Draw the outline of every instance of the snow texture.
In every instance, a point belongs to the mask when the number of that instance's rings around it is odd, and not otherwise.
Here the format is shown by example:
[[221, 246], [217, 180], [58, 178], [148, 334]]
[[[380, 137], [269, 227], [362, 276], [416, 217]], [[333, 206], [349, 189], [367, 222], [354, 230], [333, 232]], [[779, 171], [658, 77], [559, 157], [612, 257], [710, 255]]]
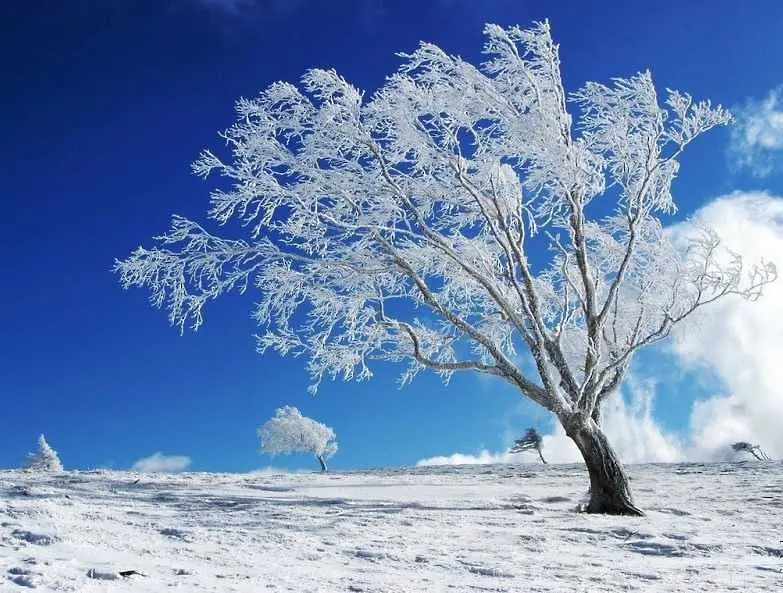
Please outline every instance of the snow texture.
[[642, 465], [629, 467], [638, 501], [649, 514], [642, 518], [585, 515], [574, 511], [585, 495], [585, 469], [575, 465], [512, 465], [447, 467], [322, 474], [143, 474], [103, 471], [52, 474], [11, 471], [0, 472], [0, 591], [125, 591], [137, 593], [172, 590], [236, 592], [281, 591], [313, 592], [560, 591], [774, 591], [783, 586], [783, 466], [780, 462], [752, 463]]

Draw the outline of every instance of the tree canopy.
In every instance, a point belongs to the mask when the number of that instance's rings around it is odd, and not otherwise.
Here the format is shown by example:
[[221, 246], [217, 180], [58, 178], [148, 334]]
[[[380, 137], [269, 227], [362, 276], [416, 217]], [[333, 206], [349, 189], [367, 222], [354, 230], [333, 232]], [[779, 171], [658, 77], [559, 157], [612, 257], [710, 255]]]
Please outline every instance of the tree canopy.
[[275, 415], [258, 429], [258, 435], [261, 441], [261, 451], [269, 454], [305, 452], [313, 454], [320, 462], [323, 470], [326, 470], [325, 460], [337, 452], [338, 447], [334, 431], [329, 427], [305, 416], [296, 408], [291, 406], [286, 406], [276, 410]]
[[[204, 151], [192, 167], [198, 175], [220, 174], [228, 183], [212, 193], [209, 218], [225, 228], [221, 235], [180, 216], [152, 248], [140, 247], [115, 266], [124, 286], [147, 286], [154, 306], [165, 307], [174, 326], [199, 328], [206, 303], [231, 291], [253, 290], [258, 299], [253, 315], [262, 329], [257, 350], [305, 356], [314, 391], [324, 376], [369, 380], [375, 361], [406, 362], [403, 384], [426, 368], [448, 377], [455, 372], [470, 371], [497, 376], [557, 416], [586, 459], [596, 493], [600, 480], [609, 498], [629, 489], [607, 484], [625, 475], [600, 430], [600, 404], [618, 388], [637, 350], [666, 338], [674, 326], [702, 307], [731, 294], [755, 300], [777, 273], [770, 263], [745, 266], [740, 256], [725, 249], [713, 229], [702, 227], [675, 241], [661, 220], [676, 210], [672, 188], [683, 149], [702, 133], [731, 121], [726, 109], [670, 89], [660, 98], [649, 72], [588, 84], [568, 95], [561, 80], [559, 51], [546, 21], [527, 28], [486, 25], [485, 61], [477, 67], [426, 42], [404, 57], [403, 65], [369, 98], [332, 70], [308, 70], [299, 85], [275, 82], [256, 97], [237, 101], [237, 122], [222, 134], [228, 151]], [[591, 510], [612, 506], [596, 502]]]

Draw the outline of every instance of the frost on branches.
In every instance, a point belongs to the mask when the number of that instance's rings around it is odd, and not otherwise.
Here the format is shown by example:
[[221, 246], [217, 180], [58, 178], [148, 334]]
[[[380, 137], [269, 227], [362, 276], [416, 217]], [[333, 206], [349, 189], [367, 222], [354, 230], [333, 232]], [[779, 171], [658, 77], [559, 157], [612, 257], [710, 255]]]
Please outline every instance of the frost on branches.
[[[772, 264], [745, 266], [739, 256], [723, 248], [714, 230], [703, 228], [685, 245], [672, 243], [660, 220], [676, 210], [671, 188], [682, 150], [700, 134], [731, 119], [725, 109], [669, 89], [659, 98], [649, 71], [606, 84], [590, 83], [569, 96], [562, 86], [558, 51], [546, 22], [528, 29], [486, 26], [485, 62], [477, 67], [423, 43], [369, 100], [334, 71], [309, 70], [298, 87], [282, 81], [237, 104], [238, 121], [222, 135], [229, 150], [203, 153], [193, 166], [197, 175], [220, 174], [226, 185], [212, 193], [209, 217], [219, 225], [237, 221], [245, 226], [241, 238], [231, 223], [222, 236], [179, 216], [153, 249], [139, 248], [115, 266], [124, 286], [147, 286], [153, 305], [166, 308], [173, 325], [200, 327], [204, 304], [230, 291], [253, 290], [258, 296], [254, 316], [263, 330], [257, 349], [305, 356], [315, 390], [324, 376], [369, 379], [374, 361], [407, 361], [403, 384], [425, 368], [447, 377], [460, 370], [497, 376], [554, 414], [583, 454], [591, 479], [590, 512], [641, 513], [633, 504], [625, 471], [600, 428], [601, 403], [618, 388], [637, 350], [666, 338], [675, 325], [701, 307], [731, 294], [755, 300], [776, 274]], [[536, 372], [529, 373], [517, 362], [530, 357]]]
[[326, 459], [335, 454], [338, 448], [334, 431], [329, 427], [305, 416], [296, 408], [291, 406], [286, 406], [276, 410], [275, 416], [269, 420], [258, 429], [258, 435], [261, 441], [261, 452], [271, 454], [303, 452], [313, 454], [319, 462], [323, 472], [327, 471]]
[[59, 472], [63, 471], [63, 467], [57, 454], [50, 446], [47, 442], [43, 434], [38, 437], [38, 450], [28, 454], [27, 459], [24, 465], [24, 470], [43, 472]]
[[543, 439], [536, 430], [535, 428], [530, 427], [522, 438], [515, 440], [514, 445], [509, 449], [509, 453], [513, 454], [522, 452], [536, 450], [542, 463], [547, 464], [542, 452]]

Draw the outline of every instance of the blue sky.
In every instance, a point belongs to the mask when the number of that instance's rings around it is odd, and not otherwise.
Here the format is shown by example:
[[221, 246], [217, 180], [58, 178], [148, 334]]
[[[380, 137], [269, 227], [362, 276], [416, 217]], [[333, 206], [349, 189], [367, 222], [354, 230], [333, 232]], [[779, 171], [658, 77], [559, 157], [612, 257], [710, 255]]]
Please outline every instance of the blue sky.
[[[530, 424], [548, 428], [549, 418], [499, 383], [467, 376], [455, 378], [448, 388], [427, 373], [403, 390], [397, 388], [395, 368], [380, 368], [372, 383], [325, 383], [315, 398], [309, 396], [302, 361], [255, 354], [249, 296], [230, 296], [212, 305], [202, 330], [182, 336], [167, 324], [165, 313], [150, 308], [143, 290], [123, 291], [111, 271], [113, 260], [167, 229], [173, 212], [202, 220], [211, 186], [190, 174], [190, 164], [204, 147], [217, 145], [217, 132], [233, 123], [233, 101], [256, 93], [275, 80], [296, 81], [307, 67], [332, 67], [360, 88], [371, 91], [400, 63], [394, 52], [411, 50], [423, 39], [474, 61], [479, 58], [484, 22], [524, 25], [548, 17], [561, 50], [566, 87], [574, 91], [587, 80], [603, 81], [650, 68], [659, 88], [677, 88], [731, 107], [762, 99], [782, 83], [783, 45], [779, 33], [783, 5], [778, 1], [533, 2], [475, 0], [393, 1], [239, 0], [29, 0], [0, 6], [0, 68], [3, 72], [1, 153], [3, 174], [0, 242], [3, 276], [0, 333], [0, 467], [17, 467], [43, 431], [68, 468], [126, 467], [155, 452], [191, 457], [193, 471], [246, 471], [272, 464], [281, 467], [308, 466], [309, 459], [259, 456], [255, 429], [280, 406], [290, 404], [335, 428], [341, 448], [331, 465], [334, 469], [411, 464], [422, 458], [456, 452], [499, 451]], [[676, 188], [682, 215], [693, 213], [714, 198], [737, 190], [762, 189], [783, 194], [780, 176], [757, 177], [733, 170], [726, 154], [730, 133], [722, 130], [705, 137], [686, 154]], [[654, 354], [645, 358], [644, 373], [658, 378], [655, 424], [680, 435], [688, 430], [692, 400], [711, 396], [716, 382]]]

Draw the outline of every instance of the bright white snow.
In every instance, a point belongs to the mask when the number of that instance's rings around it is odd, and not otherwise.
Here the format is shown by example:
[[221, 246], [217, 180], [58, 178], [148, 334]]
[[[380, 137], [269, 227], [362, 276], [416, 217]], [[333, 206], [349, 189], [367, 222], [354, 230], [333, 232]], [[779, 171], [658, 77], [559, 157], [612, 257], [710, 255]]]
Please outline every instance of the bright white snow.
[[[522, 465], [442, 467], [326, 474], [141, 474], [101, 471], [41, 475], [15, 471], [0, 471], [0, 591], [168, 591], [336, 591], [370, 592], [505, 591], [772, 591], [783, 585], [783, 465], [779, 462], [630, 466], [637, 503], [649, 513], [645, 518], [590, 516], [573, 511], [586, 493], [586, 474], [580, 465]], [[118, 576], [123, 570], [137, 570], [145, 575]]]

